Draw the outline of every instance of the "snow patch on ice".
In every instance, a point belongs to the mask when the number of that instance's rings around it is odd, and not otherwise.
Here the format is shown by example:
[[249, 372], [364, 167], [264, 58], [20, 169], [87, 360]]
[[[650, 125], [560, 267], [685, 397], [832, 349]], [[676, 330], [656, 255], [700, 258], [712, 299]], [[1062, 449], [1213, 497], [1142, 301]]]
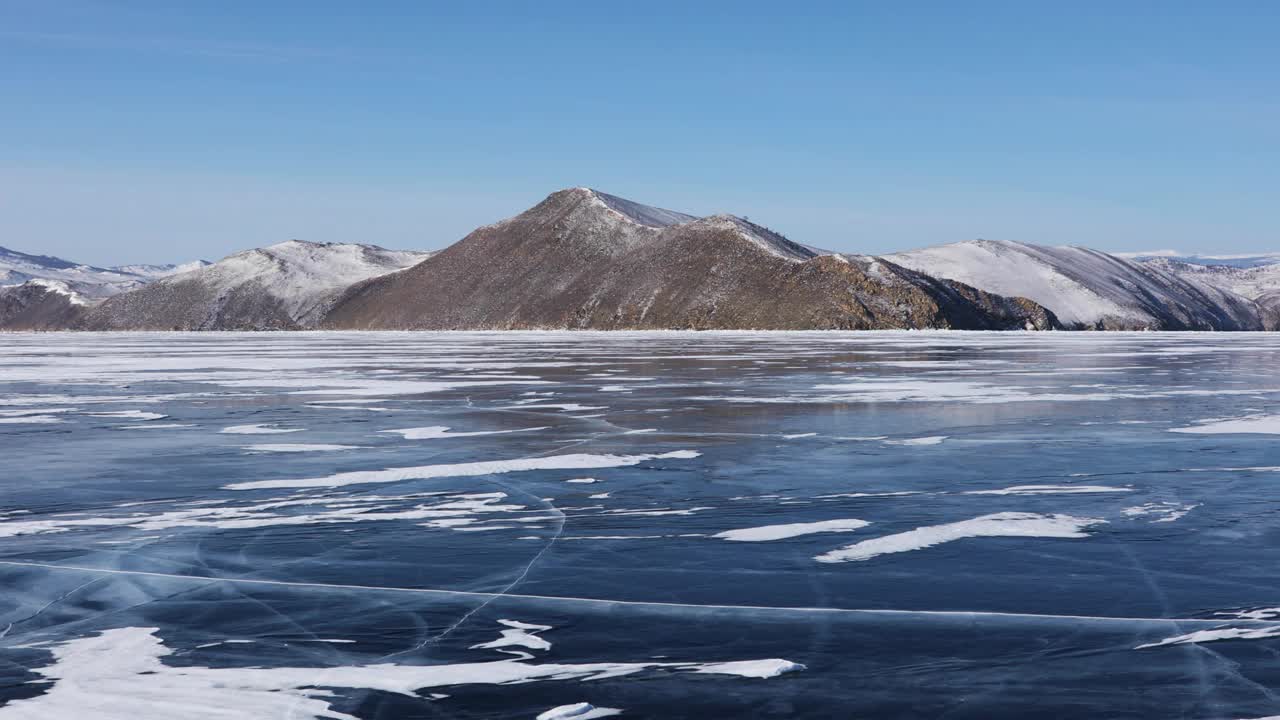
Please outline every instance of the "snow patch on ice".
[[237, 483], [225, 486], [226, 489], [239, 490], [290, 488], [336, 487], [355, 484], [384, 483], [445, 477], [465, 477], [538, 470], [593, 469], [632, 466], [651, 460], [664, 459], [691, 459], [701, 456], [697, 451], [682, 450], [658, 454], [618, 455], [571, 454], [510, 460], [485, 461], [418, 466], [369, 471], [352, 471], [315, 478], [272, 480]]
[[1083, 538], [1088, 536], [1083, 529], [1106, 522], [1099, 519], [1083, 518], [1062, 514], [1049, 515], [1021, 512], [1001, 512], [958, 522], [922, 527], [906, 532], [875, 538], [834, 550], [815, 557], [820, 562], [830, 563], [868, 560], [881, 555], [913, 551], [968, 538], [1001, 537]]
[[0, 424], [57, 424], [67, 422], [62, 418], [50, 415], [24, 415], [15, 417], [0, 417]]
[[123, 411], [108, 411], [85, 413], [91, 417], [106, 418], [114, 418], [133, 419], [146, 421], [166, 418], [168, 416], [164, 414], [134, 410], [127, 410]]
[[962, 494], [975, 495], [1019, 495], [1068, 494], [1082, 494], [1132, 492], [1132, 488], [1092, 485], [1019, 485], [1000, 489], [967, 491]]
[[1256, 415], [1236, 419], [1212, 421], [1207, 421], [1194, 426], [1170, 429], [1170, 432], [1189, 434], [1280, 434], [1280, 415]]
[[558, 706], [543, 712], [536, 716], [536, 720], [590, 720], [618, 715], [622, 713], [622, 709], [605, 707], [597, 707], [587, 702], [578, 703]]
[[777, 677], [784, 674], [801, 671], [807, 668], [802, 664], [780, 659], [764, 659], [762, 660], [734, 661], [717, 663], [705, 663], [698, 667], [694, 672], [708, 674], [723, 674], [762, 679]]
[[411, 440], [433, 439], [457, 437], [470, 437], [528, 432], [547, 430], [548, 426], [502, 430], [461, 432], [451, 432], [450, 426], [429, 426], [423, 427], [383, 430], [378, 432], [401, 435], [404, 439]]
[[511, 620], [501, 619], [497, 621], [507, 629], [500, 630], [500, 638], [489, 642], [472, 645], [470, 649], [494, 649], [510, 647], [523, 647], [536, 650], [550, 650], [552, 644], [537, 634], [552, 629], [552, 626], [531, 624]]
[[257, 444], [243, 447], [247, 451], [257, 453], [292, 453], [337, 451], [359, 449], [363, 446], [335, 444]]
[[241, 434], [250, 435], [283, 434], [288, 433], [301, 432], [303, 429], [288, 429], [275, 427], [273, 424], [252, 424], [248, 425], [239, 425], [226, 427], [219, 431], [222, 434]]
[[941, 444], [949, 436], [929, 436], [927, 437], [922, 437], [906, 439], [890, 440], [886, 440], [882, 443], [886, 445], [909, 446], [928, 446]]
[[1121, 512], [1126, 516], [1133, 517], [1156, 516], [1149, 522], [1156, 523], [1162, 523], [1173, 522], [1180, 519], [1199, 506], [1201, 504], [1186, 504], [1164, 501], [1166, 502], [1157, 502], [1126, 508]]
[[733, 541], [746, 542], [772, 541], [819, 533], [850, 532], [868, 526], [869, 522], [858, 519], [837, 519], [831, 520], [803, 523], [780, 524], [731, 530], [712, 535], [712, 537]]
[[1183, 644], [1195, 644], [1228, 640], [1250, 640], [1280, 637], [1280, 625], [1252, 628], [1224, 628], [1195, 631], [1187, 634], [1166, 638], [1157, 642], [1139, 645], [1134, 649], [1144, 649]]
[[357, 720], [354, 716], [335, 710], [330, 703], [335, 697], [330, 688], [368, 689], [414, 697], [424, 690], [463, 685], [504, 685], [533, 682], [608, 679], [657, 670], [767, 679], [805, 667], [780, 658], [723, 662], [656, 662], [532, 663], [528, 656], [483, 662], [412, 665], [388, 663], [327, 667], [205, 667], [191, 664], [169, 665], [163, 660], [175, 652], [164, 644], [154, 627], [129, 627], [106, 630], [96, 635], [45, 645], [52, 656], [48, 664], [31, 669], [49, 684], [41, 695], [11, 701], [0, 709], [0, 718], [77, 718], [81, 720], [169, 720], [177, 713], [183, 717], [216, 717], [231, 720], [295, 717]]

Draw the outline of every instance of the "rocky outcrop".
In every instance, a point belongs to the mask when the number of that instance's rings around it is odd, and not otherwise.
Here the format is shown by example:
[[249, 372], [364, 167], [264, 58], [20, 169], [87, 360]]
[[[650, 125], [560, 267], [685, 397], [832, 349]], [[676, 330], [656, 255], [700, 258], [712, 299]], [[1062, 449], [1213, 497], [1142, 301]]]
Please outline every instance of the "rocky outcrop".
[[86, 301], [63, 284], [56, 281], [32, 280], [19, 285], [0, 288], [0, 329], [15, 330], [57, 330], [73, 327], [79, 323], [88, 307]]

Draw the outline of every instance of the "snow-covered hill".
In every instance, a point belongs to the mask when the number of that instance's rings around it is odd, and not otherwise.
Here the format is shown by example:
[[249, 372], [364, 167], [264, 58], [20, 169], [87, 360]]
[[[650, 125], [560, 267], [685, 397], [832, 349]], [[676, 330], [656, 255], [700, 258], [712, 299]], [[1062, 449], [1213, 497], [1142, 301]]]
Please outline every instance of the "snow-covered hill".
[[132, 274], [150, 280], [154, 280], [200, 269], [212, 264], [208, 261], [200, 260], [179, 264], [140, 264], [113, 266], [111, 270]]
[[120, 268], [103, 268], [76, 263], [55, 257], [28, 254], [0, 247], [0, 286], [18, 286], [33, 280], [58, 282], [58, 287], [86, 302], [92, 302], [142, 286], [149, 281], [149, 277]]
[[1048, 247], [1005, 241], [976, 240], [887, 255], [888, 260], [930, 275], [956, 280], [992, 293], [1029, 298], [1048, 308], [1068, 327], [1107, 329], [1199, 329], [1240, 330], [1261, 329], [1262, 323], [1257, 307], [1250, 301], [1216, 285], [1183, 276], [1160, 267], [1081, 247]]
[[1230, 265], [1206, 264], [1189, 262], [1162, 257], [1144, 261], [1143, 265], [1199, 282], [1209, 284], [1255, 300], [1266, 293], [1280, 290], [1280, 264], [1274, 263], [1253, 265], [1246, 267]]
[[145, 287], [113, 297], [88, 313], [84, 326], [94, 329], [293, 329], [310, 327], [339, 293], [354, 283], [409, 267], [429, 257], [431, 253], [389, 250], [372, 245], [304, 242], [293, 240], [266, 247], [237, 253], [215, 263], [156, 280]]
[[1144, 262], [1158, 259], [1204, 266], [1239, 268], [1243, 269], [1280, 264], [1280, 253], [1236, 254], [1185, 254], [1172, 250], [1160, 250], [1143, 252], [1117, 252], [1112, 255], [1140, 262]]

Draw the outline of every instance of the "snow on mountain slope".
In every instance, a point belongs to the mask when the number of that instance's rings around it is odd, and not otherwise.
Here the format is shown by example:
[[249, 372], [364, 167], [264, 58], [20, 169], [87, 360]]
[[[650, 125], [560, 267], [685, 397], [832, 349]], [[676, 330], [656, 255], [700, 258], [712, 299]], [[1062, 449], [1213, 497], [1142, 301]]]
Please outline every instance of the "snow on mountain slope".
[[1116, 256], [1140, 262], [1162, 259], [1168, 261], [1214, 267], [1231, 267], [1243, 269], [1280, 264], [1280, 253], [1238, 254], [1184, 254], [1174, 250], [1158, 250], [1154, 251], [1111, 253]]
[[1156, 258], [1142, 262], [1145, 266], [1176, 275], [1185, 279], [1211, 285], [1254, 300], [1267, 293], [1280, 289], [1280, 264], [1263, 264], [1244, 267], [1232, 265], [1209, 265], [1166, 258]]
[[140, 264], [113, 266], [112, 270], [131, 274], [151, 280], [167, 277], [202, 268], [212, 264], [208, 261], [200, 260], [179, 264]]
[[726, 214], [718, 214], [703, 219], [698, 222], [732, 231], [774, 256], [794, 262], [804, 261], [823, 253], [794, 242], [782, 235], [765, 227], [753, 223], [743, 218]]
[[1061, 272], [1056, 262], [1047, 262], [1013, 244], [979, 240], [928, 248], [884, 256], [889, 260], [926, 274], [959, 281], [997, 294], [1026, 297], [1049, 307], [1065, 325], [1092, 324], [1104, 317], [1141, 318], [1139, 313], [1122, 305]]
[[37, 278], [28, 281], [23, 285], [39, 287], [49, 292], [66, 297], [68, 302], [73, 305], [85, 306], [90, 303], [80, 294], [75, 291], [64, 281]]
[[431, 253], [388, 250], [377, 246], [354, 244], [316, 243], [292, 240], [267, 247], [238, 253], [194, 273], [186, 273], [161, 282], [204, 282], [224, 292], [252, 283], [260, 284], [280, 300], [287, 313], [298, 320], [305, 320], [315, 311], [324, 298], [356, 282], [410, 266], [428, 257]]
[[163, 278], [137, 290], [110, 299], [88, 314], [85, 325], [94, 329], [292, 329], [309, 327], [326, 310], [335, 297], [353, 283], [406, 268], [426, 259], [432, 253], [390, 250], [370, 245], [290, 241], [234, 254], [216, 263]]
[[1234, 330], [1261, 329], [1261, 320], [1253, 303], [1233, 293], [1150, 266], [1082, 247], [1048, 247], [1004, 241], [977, 240], [933, 247], [885, 256], [888, 260], [933, 276], [956, 280], [999, 295], [1027, 297], [1050, 309], [1068, 327], [1107, 329], [1205, 329]]
[[683, 213], [645, 205], [612, 195], [586, 188], [578, 188], [577, 190], [589, 193], [597, 200], [610, 209], [623, 215], [633, 221], [646, 226], [658, 228], [690, 222], [699, 218]]
[[0, 247], [0, 286], [18, 286], [33, 280], [39, 280], [60, 283], [59, 287], [81, 299], [94, 301], [139, 287], [149, 281], [145, 276], [118, 269], [102, 268], [74, 263], [60, 258], [28, 254]]

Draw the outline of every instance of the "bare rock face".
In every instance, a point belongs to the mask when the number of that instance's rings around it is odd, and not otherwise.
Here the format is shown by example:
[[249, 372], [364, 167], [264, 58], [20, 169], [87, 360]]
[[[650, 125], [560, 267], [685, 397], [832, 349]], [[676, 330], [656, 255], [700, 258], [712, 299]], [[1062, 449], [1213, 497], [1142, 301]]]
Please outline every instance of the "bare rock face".
[[13, 330], [56, 330], [74, 326], [79, 322], [88, 307], [86, 301], [60, 282], [33, 280], [19, 285], [0, 288], [0, 329]]
[[1053, 315], [1032, 301], [995, 296], [956, 282], [940, 281], [875, 257], [822, 255], [763, 227], [726, 214], [702, 218], [645, 206], [582, 187], [554, 193], [535, 207], [509, 220], [477, 229], [461, 241], [413, 267], [356, 284], [335, 301], [321, 322], [321, 327], [359, 329], [871, 329], [875, 328], [1048, 329], [1057, 325]]
[[111, 297], [87, 312], [78, 327], [86, 330], [285, 330], [310, 328], [323, 316], [335, 298], [353, 283], [407, 267], [431, 255], [424, 252], [393, 251], [371, 245], [315, 243], [294, 240], [235, 254], [215, 263], [158, 279], [142, 288]]

